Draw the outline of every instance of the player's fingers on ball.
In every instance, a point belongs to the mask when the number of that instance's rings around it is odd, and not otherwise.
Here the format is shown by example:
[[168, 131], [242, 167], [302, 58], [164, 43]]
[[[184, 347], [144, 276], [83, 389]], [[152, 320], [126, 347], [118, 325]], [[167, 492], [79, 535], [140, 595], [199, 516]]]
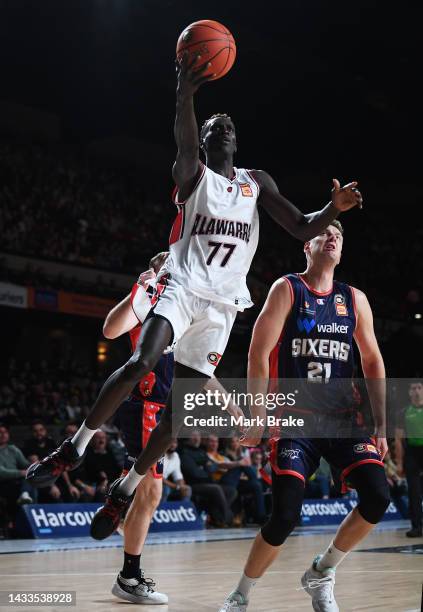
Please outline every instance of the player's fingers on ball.
[[193, 76], [196, 77], [202, 75], [206, 70], [210, 68], [211, 64], [210, 62], [206, 63], [205, 63], [199, 67], [194, 70], [196, 71], [192, 71]]
[[192, 70], [193, 67], [199, 62], [201, 58], [201, 54], [196, 54], [189, 63], [187, 67], [188, 70]]

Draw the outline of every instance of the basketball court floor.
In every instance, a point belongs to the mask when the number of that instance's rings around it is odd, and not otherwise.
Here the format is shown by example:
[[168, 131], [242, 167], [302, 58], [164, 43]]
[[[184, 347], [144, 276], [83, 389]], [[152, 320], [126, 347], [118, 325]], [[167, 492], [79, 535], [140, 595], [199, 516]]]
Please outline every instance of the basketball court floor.
[[[255, 529], [237, 529], [150, 535], [142, 557], [142, 564], [147, 576], [156, 579], [156, 589], [169, 595], [169, 606], [142, 606], [143, 612], [217, 612], [226, 595], [236, 584], [256, 531]], [[33, 590], [76, 591], [76, 606], [71, 608], [79, 612], [96, 611], [117, 611], [131, 608], [132, 604], [120, 601], [111, 595], [110, 590], [122, 561], [122, 539], [117, 535], [101, 543], [85, 538], [46, 540], [10, 540], [0, 542], [0, 591], [26, 591]], [[423, 539], [409, 540], [404, 535], [409, 523], [389, 521], [380, 525], [360, 547], [349, 555], [337, 571], [335, 593], [341, 611], [421, 612], [423, 568]], [[335, 528], [308, 528], [298, 528], [285, 544], [279, 558], [255, 588], [250, 601], [249, 612], [312, 611], [310, 598], [300, 587], [300, 576], [310, 564], [315, 554], [323, 550]], [[29, 606], [13, 605], [13, 607], [0, 606], [2, 610], [28, 611]], [[57, 611], [64, 607], [41, 606], [40, 610]]]

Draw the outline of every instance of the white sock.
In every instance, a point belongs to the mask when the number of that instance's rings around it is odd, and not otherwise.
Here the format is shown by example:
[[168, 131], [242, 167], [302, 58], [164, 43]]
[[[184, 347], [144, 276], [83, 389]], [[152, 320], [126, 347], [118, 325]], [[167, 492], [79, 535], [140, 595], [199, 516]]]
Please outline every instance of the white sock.
[[84, 421], [80, 427], [71, 440], [71, 441], [75, 448], [79, 456], [83, 455], [92, 437], [96, 433], [97, 429], [91, 429], [86, 426]]
[[244, 572], [239, 583], [236, 589], [237, 592], [241, 593], [241, 594], [247, 602], [250, 589], [255, 585], [258, 580], [258, 578], [253, 579], [248, 577]]
[[128, 496], [134, 492], [138, 485], [145, 476], [146, 475], [141, 475], [136, 472], [133, 465], [130, 470], [119, 485], [118, 490], [124, 494]]
[[326, 568], [336, 568], [341, 562], [349, 552], [342, 551], [336, 548], [332, 541], [316, 565], [316, 569], [319, 571], [322, 571]]

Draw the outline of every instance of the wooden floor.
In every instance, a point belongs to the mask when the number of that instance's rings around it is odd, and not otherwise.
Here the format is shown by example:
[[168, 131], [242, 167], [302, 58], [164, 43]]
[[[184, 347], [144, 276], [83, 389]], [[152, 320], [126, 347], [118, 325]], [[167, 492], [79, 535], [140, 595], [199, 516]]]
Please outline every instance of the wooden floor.
[[[144, 612], [217, 612], [226, 595], [236, 584], [252, 540], [214, 542], [147, 546], [143, 555], [143, 567], [157, 582], [157, 589], [168, 594], [170, 602], [168, 606], [142, 606]], [[76, 611], [120, 611], [133, 608], [111, 596], [110, 590], [122, 560], [121, 550], [115, 549], [76, 550], [0, 555], [0, 590], [75, 590], [77, 594]], [[423, 571], [423, 555], [394, 552], [352, 552], [337, 570], [336, 597], [341, 611], [372, 611], [399, 612], [420, 611]], [[304, 611], [312, 609], [309, 596], [299, 588], [299, 579], [315, 554], [323, 549], [330, 539], [330, 535], [305, 535], [288, 539], [278, 560], [253, 591], [248, 612]], [[403, 531], [373, 533], [360, 548], [366, 549], [396, 546], [401, 547], [418, 544], [423, 548], [423, 540], [407, 540]], [[50, 611], [76, 608], [43, 607], [37, 609]], [[2, 609], [27, 611], [28, 607], [12, 607]]]

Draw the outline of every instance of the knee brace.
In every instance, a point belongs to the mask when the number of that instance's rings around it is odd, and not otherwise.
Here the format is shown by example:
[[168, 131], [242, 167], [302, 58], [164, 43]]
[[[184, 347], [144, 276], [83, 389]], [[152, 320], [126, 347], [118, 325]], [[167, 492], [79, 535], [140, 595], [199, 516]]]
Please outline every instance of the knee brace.
[[381, 465], [373, 464], [364, 464], [354, 469], [350, 476], [350, 480], [356, 489], [359, 496], [359, 503], [357, 508], [363, 519], [372, 524], [377, 524], [382, 518], [390, 503], [390, 497], [389, 488], [384, 469]]
[[286, 475], [277, 476], [273, 473], [272, 482], [272, 513], [270, 519], [263, 527], [261, 531], [262, 536], [265, 541], [272, 546], [280, 546], [290, 534], [298, 523], [300, 518], [302, 504], [304, 493], [304, 484], [300, 479], [294, 476]]

